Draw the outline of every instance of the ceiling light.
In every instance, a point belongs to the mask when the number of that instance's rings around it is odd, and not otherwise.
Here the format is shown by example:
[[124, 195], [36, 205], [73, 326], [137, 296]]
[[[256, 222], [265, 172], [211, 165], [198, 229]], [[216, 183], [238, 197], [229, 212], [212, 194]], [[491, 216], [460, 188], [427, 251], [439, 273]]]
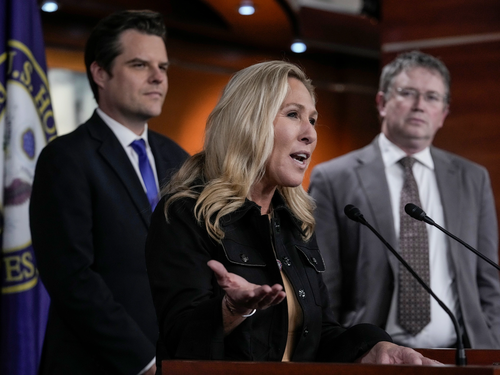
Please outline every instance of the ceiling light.
[[44, 1], [41, 6], [42, 11], [47, 12], [54, 12], [58, 10], [58, 4], [56, 1], [52, 1], [49, 0], [45, 1]]
[[303, 41], [299, 40], [295, 40], [290, 47], [293, 52], [298, 53], [302, 53], [306, 51], [307, 50], [307, 46], [306, 45]]
[[241, 2], [238, 10], [239, 14], [244, 15], [250, 15], [254, 14], [255, 10], [255, 8], [253, 4], [253, 1], [249, 0], [242, 0]]

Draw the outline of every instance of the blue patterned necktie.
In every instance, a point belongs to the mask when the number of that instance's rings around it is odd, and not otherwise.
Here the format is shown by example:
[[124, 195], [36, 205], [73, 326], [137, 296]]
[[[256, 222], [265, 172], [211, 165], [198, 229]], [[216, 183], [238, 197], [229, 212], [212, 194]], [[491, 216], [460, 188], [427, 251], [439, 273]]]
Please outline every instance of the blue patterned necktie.
[[[405, 213], [404, 208], [407, 203], [412, 203], [421, 207], [419, 196], [418, 187], [412, 171], [413, 164], [416, 160], [410, 157], [405, 157], [398, 162], [404, 167], [404, 184], [401, 192], [400, 207], [400, 225], [399, 248], [400, 254], [422, 279], [429, 285], [430, 281], [429, 256], [429, 249], [427, 229], [424, 222], [413, 219]], [[422, 330], [430, 321], [430, 296], [405, 268], [400, 266], [399, 269], [398, 319], [399, 325], [409, 333], [414, 336]]]
[[139, 169], [144, 183], [146, 187], [147, 196], [153, 211], [158, 201], [158, 191], [153, 171], [146, 152], [145, 143], [144, 139], [134, 140], [130, 145], [138, 155], [139, 161]]

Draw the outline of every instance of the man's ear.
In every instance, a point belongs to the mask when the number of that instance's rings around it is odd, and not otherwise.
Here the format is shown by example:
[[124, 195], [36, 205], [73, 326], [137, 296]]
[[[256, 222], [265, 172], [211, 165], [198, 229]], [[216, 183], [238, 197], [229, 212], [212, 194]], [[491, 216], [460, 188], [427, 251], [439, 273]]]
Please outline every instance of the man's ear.
[[379, 91], [376, 96], [376, 104], [379, 115], [382, 118], [384, 118], [386, 113], [385, 112], [385, 104], [386, 106], [385, 94], [381, 91]]
[[100, 66], [98, 65], [96, 61], [94, 61], [90, 66], [90, 70], [94, 81], [99, 88], [104, 89], [104, 86], [106, 82], [109, 78], [109, 74]]
[[444, 117], [443, 121], [444, 123], [444, 119], [448, 116], [450, 112], [450, 108], [449, 104], [446, 104], [446, 105], [443, 111], [444, 113]]
[[449, 104], [446, 104], [443, 110], [443, 116], [442, 121], [438, 128], [438, 129], [442, 127], [443, 127], [444, 123], [445, 120], [448, 115], [450, 110], [449, 108]]

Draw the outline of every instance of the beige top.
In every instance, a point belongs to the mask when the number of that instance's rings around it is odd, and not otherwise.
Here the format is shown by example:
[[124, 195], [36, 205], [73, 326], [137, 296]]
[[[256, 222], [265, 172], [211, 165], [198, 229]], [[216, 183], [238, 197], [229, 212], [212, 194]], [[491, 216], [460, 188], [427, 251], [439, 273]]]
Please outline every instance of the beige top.
[[284, 354], [282, 360], [283, 361], [290, 361], [294, 350], [295, 349], [296, 341], [301, 332], [301, 329], [303, 321], [303, 313], [295, 294], [294, 290], [287, 277], [284, 273], [280, 270], [284, 285], [285, 289], [287, 305], [288, 309], [288, 336]]
[[[288, 332], [287, 341], [282, 361], [286, 362], [290, 361], [295, 348], [297, 337], [300, 335], [303, 322], [303, 313], [294, 291], [293, 287], [285, 274], [282, 270], [280, 265], [280, 271], [284, 286], [288, 311]], [[271, 243], [276, 258], [276, 253], [273, 240]], [[271, 208], [271, 213], [267, 215], [271, 221], [273, 213]]]

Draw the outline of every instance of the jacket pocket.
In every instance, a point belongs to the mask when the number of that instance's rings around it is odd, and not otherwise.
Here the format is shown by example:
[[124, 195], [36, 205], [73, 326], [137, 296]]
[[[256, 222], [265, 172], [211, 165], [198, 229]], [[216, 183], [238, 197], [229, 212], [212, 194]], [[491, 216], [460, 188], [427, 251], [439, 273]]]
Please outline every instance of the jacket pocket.
[[325, 272], [325, 264], [321, 254], [318, 247], [312, 247], [301, 245], [295, 245], [296, 248], [303, 257], [303, 259], [319, 273]]
[[265, 267], [266, 264], [260, 253], [253, 248], [253, 247], [242, 244], [230, 239], [224, 239], [222, 242], [222, 247], [226, 257], [229, 262], [235, 264], [245, 266], [261, 267]]
[[312, 293], [314, 297], [315, 304], [318, 306], [322, 306], [323, 302], [320, 290], [320, 283], [322, 279], [320, 273], [325, 272], [325, 264], [321, 254], [318, 247], [314, 247], [301, 245], [294, 245], [302, 259], [304, 267], [305, 273], [311, 289]]

